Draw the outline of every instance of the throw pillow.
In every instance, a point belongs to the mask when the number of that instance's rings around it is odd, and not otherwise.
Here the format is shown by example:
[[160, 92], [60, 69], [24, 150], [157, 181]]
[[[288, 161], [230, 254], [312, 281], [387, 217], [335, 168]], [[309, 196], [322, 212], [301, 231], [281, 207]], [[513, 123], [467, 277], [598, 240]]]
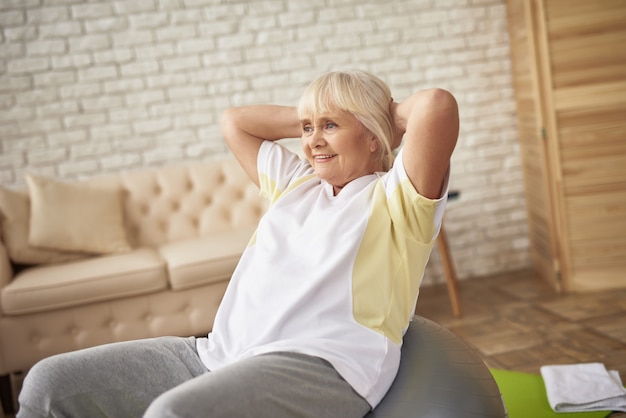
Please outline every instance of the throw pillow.
[[74, 260], [85, 257], [85, 255], [76, 253], [64, 252], [33, 247], [28, 244], [30, 212], [30, 199], [27, 192], [8, 189], [0, 187], [0, 223], [3, 241], [7, 249], [8, 254], [11, 261], [17, 264], [33, 265], [40, 264], [57, 263]]
[[78, 251], [96, 254], [116, 253], [130, 250], [124, 226], [122, 195], [120, 191], [94, 187], [86, 184], [58, 182], [48, 178], [31, 175], [26, 176], [31, 198], [31, 211], [29, 243], [36, 246], [68, 251]]

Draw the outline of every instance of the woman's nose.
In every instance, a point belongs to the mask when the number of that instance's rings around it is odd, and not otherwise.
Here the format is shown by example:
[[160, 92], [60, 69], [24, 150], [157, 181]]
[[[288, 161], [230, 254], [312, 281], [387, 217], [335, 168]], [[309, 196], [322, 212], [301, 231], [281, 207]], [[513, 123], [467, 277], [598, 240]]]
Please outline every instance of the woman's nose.
[[323, 145], [324, 143], [323, 131], [317, 129], [310, 135], [309, 140], [309, 146], [311, 149], [316, 148]]

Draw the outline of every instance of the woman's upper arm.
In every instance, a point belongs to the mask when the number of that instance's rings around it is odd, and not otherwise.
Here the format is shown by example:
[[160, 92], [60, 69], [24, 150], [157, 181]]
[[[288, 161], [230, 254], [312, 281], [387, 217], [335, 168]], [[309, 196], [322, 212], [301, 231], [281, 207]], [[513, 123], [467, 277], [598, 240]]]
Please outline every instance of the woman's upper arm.
[[408, 176], [418, 193], [427, 198], [434, 199], [441, 197], [442, 189], [447, 171], [450, 163], [450, 158], [457, 141], [459, 130], [459, 119], [457, 103], [451, 93], [441, 89], [430, 89], [415, 93], [411, 100], [410, 110], [406, 116], [406, 128], [404, 138], [403, 163]]

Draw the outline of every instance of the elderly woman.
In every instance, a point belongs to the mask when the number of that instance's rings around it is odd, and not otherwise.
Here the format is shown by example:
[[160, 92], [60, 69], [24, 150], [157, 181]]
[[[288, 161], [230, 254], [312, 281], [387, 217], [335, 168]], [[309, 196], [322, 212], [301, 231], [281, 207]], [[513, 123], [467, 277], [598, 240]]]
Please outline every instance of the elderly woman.
[[[458, 136], [458, 110], [453, 96], [439, 89], [420, 91], [396, 104], [385, 82], [362, 70], [326, 73], [308, 86], [297, 107], [263, 105], [229, 109], [223, 115], [222, 126], [229, 148], [271, 204], [237, 266], [216, 317], [212, 332], [205, 338], [161, 338], [112, 344], [51, 357], [37, 364], [27, 375], [21, 394], [18, 417], [238, 417], [361, 417], [381, 401], [397, 373], [403, 335], [413, 314], [424, 269], [440, 226], [446, 200], [450, 158]], [[301, 136], [303, 160], [274, 141]], [[394, 161], [391, 150], [403, 145]]]

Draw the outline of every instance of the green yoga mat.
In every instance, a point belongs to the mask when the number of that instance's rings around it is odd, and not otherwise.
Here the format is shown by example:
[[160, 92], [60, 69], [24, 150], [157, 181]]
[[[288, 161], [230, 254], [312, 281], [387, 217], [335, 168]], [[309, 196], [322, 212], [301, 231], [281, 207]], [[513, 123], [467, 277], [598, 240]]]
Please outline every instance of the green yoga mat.
[[606, 418], [612, 411], [581, 412], [575, 413], [557, 413], [553, 411], [548, 402], [544, 384], [541, 376], [533, 374], [511, 371], [495, 369], [490, 369], [498, 385], [501, 392], [510, 418], [564, 418], [568, 417], [575, 418]]

